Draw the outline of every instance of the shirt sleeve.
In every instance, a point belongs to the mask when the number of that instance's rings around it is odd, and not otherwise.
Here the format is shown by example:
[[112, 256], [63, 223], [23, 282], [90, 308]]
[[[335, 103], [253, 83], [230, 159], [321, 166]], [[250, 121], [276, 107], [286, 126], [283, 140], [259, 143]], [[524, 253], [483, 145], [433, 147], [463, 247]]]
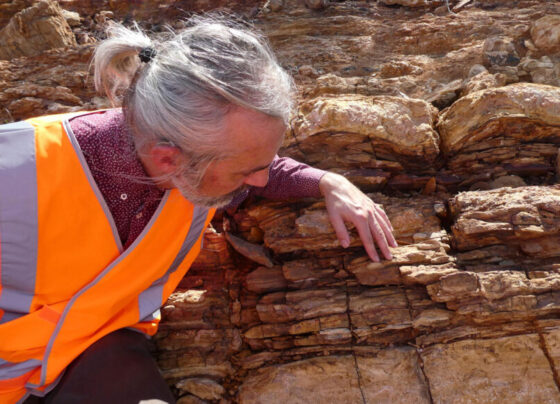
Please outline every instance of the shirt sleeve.
[[313, 197], [317, 198], [321, 197], [319, 186], [319, 181], [326, 172], [322, 170], [314, 168], [287, 157], [282, 157], [275, 156], [269, 168], [269, 179], [267, 185], [263, 187], [256, 187], [252, 186], [247, 190], [236, 197], [222, 210], [233, 211], [246, 199], [251, 196], [257, 196], [275, 200], [290, 199]]
[[275, 200], [310, 197], [321, 197], [319, 186], [319, 181], [326, 172], [322, 170], [314, 168], [288, 157], [280, 157], [276, 156], [272, 162], [269, 169], [269, 179], [267, 185], [263, 187], [252, 187], [249, 194]]

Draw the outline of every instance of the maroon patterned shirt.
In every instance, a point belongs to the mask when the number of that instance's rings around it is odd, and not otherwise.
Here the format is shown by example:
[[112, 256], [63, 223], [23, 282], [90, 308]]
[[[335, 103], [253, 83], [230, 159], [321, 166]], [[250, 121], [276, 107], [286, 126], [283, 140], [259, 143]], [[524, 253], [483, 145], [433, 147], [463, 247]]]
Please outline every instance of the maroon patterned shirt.
[[[124, 247], [127, 248], [140, 234], [156, 210], [164, 191], [151, 182], [136, 154], [131, 137], [126, 127], [121, 108], [84, 114], [71, 119], [70, 126], [80, 146], [95, 180], [111, 212]], [[276, 157], [270, 167], [268, 184], [264, 187], [253, 187], [232, 202], [233, 205], [238, 205], [251, 194], [271, 199], [284, 199], [306, 197], [320, 197], [319, 180], [325, 172], [308, 166], [289, 158]]]

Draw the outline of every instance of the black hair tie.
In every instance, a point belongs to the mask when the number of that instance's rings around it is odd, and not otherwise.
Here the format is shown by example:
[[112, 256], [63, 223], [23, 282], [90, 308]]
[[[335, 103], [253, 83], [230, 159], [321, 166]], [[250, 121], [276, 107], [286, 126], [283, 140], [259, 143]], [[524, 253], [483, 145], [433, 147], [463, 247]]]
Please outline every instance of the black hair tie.
[[149, 63], [156, 55], [157, 53], [155, 49], [151, 47], [145, 47], [140, 51], [138, 55], [141, 61], [145, 63]]

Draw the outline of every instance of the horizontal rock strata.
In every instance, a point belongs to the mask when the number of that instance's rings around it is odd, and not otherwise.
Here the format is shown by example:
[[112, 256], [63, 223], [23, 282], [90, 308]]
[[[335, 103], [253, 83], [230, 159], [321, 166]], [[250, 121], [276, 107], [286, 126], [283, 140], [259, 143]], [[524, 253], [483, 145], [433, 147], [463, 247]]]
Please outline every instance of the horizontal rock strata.
[[516, 84], [495, 89], [489, 89], [472, 93], [462, 98], [441, 114], [438, 127], [441, 138], [441, 149], [447, 157], [446, 167], [449, 172], [473, 180], [480, 172], [489, 177], [494, 173], [504, 173], [525, 176], [554, 176], [558, 149], [560, 141], [560, 89], [556, 87], [531, 84]]
[[158, 36], [165, 22], [180, 30], [186, 13], [217, 8], [239, 12], [267, 35], [281, 63], [294, 77], [298, 87], [298, 106], [280, 153], [347, 176], [388, 212], [399, 246], [391, 249], [394, 259], [377, 263], [369, 261], [352, 226], [350, 248], [341, 248], [329, 222], [323, 201], [249, 201], [239, 210], [222, 215], [207, 232], [201, 255], [161, 311], [163, 320], [154, 341], [154, 356], [181, 403], [331, 403], [560, 402], [560, 197], [557, 182], [560, 177], [560, 44], [558, 40], [559, 3], [534, 0], [422, 1], [392, 0], [374, 2], [277, 0], [240, 2], [235, 0], [159, 1], [58, 1], [0, 0], [0, 48], [8, 55], [0, 63], [0, 122], [9, 122], [38, 115], [109, 107], [107, 100], [95, 95], [88, 61], [109, 20], [137, 19]]
[[[191, 282], [197, 282], [205, 292], [206, 303], [187, 303], [188, 311], [184, 313], [171, 298], [172, 308], [164, 308], [165, 321], [160, 335], [164, 358], [173, 353], [184, 359], [185, 373], [166, 371], [170, 380], [206, 376], [232, 387], [238, 402], [264, 402], [275, 397], [304, 403], [319, 397], [320, 402], [328, 402], [327, 397], [368, 397], [372, 400], [387, 400], [404, 394], [422, 401], [462, 400], [463, 394], [453, 383], [473, 383], [469, 401], [482, 403], [497, 386], [508, 386], [531, 401], [559, 395], [555, 375], [558, 358], [556, 336], [560, 324], [555, 319], [560, 312], [560, 279], [555, 256], [532, 257], [512, 247], [530, 233], [529, 240], [547, 245], [547, 237], [554, 239], [560, 211], [555, 210], [557, 187], [524, 187], [462, 193], [446, 201], [431, 197], [419, 197], [405, 202], [418, 216], [418, 222], [406, 217], [400, 203], [406, 201], [375, 194], [371, 196], [386, 205], [401, 246], [392, 249], [394, 260], [372, 263], [357, 244], [346, 253], [336, 243], [332, 229], [322, 220], [305, 221], [306, 226], [298, 226], [298, 221], [312, 212], [324, 214], [320, 204], [304, 203], [298, 208], [283, 203], [263, 202], [239, 212], [232, 218], [238, 229], [238, 234], [250, 243], [263, 243], [269, 248], [275, 265], [267, 267], [238, 256], [235, 264], [215, 278], [203, 281], [206, 269], [193, 268]], [[532, 210], [546, 211], [546, 232], [508, 234], [490, 224], [502, 217], [513, 221], [518, 213]], [[537, 389], [515, 378], [515, 363], [527, 363], [528, 372], [544, 384]], [[383, 379], [382, 366], [398, 369], [398, 374], [410, 381], [405, 392], [392, 381]], [[201, 357], [185, 358], [178, 338], [209, 360], [207, 373], [199, 374]], [[327, 389], [310, 393], [316, 366], [323, 368], [322, 378], [334, 378]], [[479, 386], [469, 370], [461, 365], [464, 355], [473, 355], [472, 369], [482, 368]], [[490, 223], [486, 234], [473, 232], [467, 222], [478, 216], [483, 223]], [[199, 330], [175, 335], [170, 329], [192, 327]], [[484, 368], [487, 358], [490, 351], [496, 368]], [[456, 374], [448, 385], [444, 376], [447, 371]], [[224, 248], [216, 248], [202, 257], [215, 256]], [[208, 236], [216, 240], [225, 235], [209, 231]], [[192, 322], [183, 322], [200, 310]], [[242, 380], [237, 379], [239, 372], [248, 375]], [[505, 347], [499, 351], [494, 351], [495, 344]], [[379, 382], [388, 389], [380, 393]], [[489, 240], [497, 240], [503, 242], [503, 247]], [[283, 241], [281, 234], [291, 235]], [[228, 285], [227, 292], [218, 288]], [[529, 360], [529, 352], [537, 352]], [[196, 324], [201, 317], [207, 321]]]

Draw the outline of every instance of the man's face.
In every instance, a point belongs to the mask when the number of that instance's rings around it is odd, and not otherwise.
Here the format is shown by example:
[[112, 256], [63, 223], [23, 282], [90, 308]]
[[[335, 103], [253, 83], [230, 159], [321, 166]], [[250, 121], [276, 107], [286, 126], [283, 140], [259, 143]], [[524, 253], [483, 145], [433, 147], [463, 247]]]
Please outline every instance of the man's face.
[[185, 177], [175, 178], [173, 183], [187, 199], [195, 204], [210, 207], [223, 207], [250, 186], [264, 187], [267, 183], [269, 166], [282, 143], [284, 133], [286, 128], [282, 120], [268, 116], [262, 113], [242, 108], [236, 108], [226, 116], [223, 138], [228, 140], [225, 146], [231, 152], [231, 156], [211, 163], [198, 187], [191, 186], [192, 180]]

